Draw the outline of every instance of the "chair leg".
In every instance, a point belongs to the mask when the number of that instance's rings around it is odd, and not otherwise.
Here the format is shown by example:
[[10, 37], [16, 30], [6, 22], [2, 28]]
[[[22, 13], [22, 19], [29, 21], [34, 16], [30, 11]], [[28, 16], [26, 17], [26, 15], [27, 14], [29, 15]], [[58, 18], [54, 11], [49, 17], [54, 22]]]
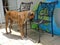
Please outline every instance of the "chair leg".
[[40, 35], [39, 24], [38, 26], [39, 38], [38, 43], [42, 42], [40, 40]]
[[53, 23], [51, 27], [52, 29], [52, 38], [54, 36], [53, 31]]
[[51, 24], [52, 34], [52, 38], [54, 36], [53, 29], [53, 16], [51, 20]]
[[26, 23], [26, 36], [24, 37], [27, 37], [27, 20]]
[[32, 25], [31, 24], [32, 21], [30, 19], [29, 23], [30, 21], [30, 30]]

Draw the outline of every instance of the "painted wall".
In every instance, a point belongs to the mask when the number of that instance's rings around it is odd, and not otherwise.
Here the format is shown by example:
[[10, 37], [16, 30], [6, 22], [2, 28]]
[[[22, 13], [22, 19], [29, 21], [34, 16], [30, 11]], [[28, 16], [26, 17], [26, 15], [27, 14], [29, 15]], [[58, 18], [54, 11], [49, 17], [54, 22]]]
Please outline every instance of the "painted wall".
[[55, 20], [58, 27], [60, 28], [60, 8], [56, 8], [55, 10], [55, 14], [54, 12], [55, 16], [54, 15], [55, 19]]
[[60, 0], [57, 1], [59, 1], [56, 7], [55, 11], [54, 15], [55, 13], [55, 20], [59, 28], [60, 28]]
[[9, 10], [16, 10], [17, 8], [17, 0], [8, 0]]
[[[55, 21], [58, 27], [60, 28], [60, 0], [58, 0], [58, 4], [56, 6], [54, 13]], [[57, 0], [46, 0], [44, 1], [49, 2], [55, 1]]]
[[2, 0], [0, 0], [0, 23], [5, 22], [4, 16], [3, 7]]

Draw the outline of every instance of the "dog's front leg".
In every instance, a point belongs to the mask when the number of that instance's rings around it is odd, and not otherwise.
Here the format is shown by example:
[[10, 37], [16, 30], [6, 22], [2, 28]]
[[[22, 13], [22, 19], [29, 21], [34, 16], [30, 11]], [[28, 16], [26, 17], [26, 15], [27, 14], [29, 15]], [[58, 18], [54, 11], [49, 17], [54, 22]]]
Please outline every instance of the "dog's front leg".
[[21, 37], [23, 40], [24, 36], [24, 31], [23, 24], [21, 23], [17, 24], [19, 25], [20, 30], [19, 30], [21, 34]]
[[24, 31], [23, 26], [24, 25], [20, 26], [21, 37], [23, 40], [24, 36]]

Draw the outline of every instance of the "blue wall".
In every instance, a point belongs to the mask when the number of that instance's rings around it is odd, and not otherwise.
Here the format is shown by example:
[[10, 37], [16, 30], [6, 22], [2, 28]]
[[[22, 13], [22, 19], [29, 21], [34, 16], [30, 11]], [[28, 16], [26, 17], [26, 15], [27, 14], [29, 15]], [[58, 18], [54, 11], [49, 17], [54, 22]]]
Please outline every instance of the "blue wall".
[[[52, 2], [57, 1], [57, 0], [46, 0], [46, 2]], [[60, 0], [58, 0], [58, 4], [58, 5], [55, 7], [60, 8]]]

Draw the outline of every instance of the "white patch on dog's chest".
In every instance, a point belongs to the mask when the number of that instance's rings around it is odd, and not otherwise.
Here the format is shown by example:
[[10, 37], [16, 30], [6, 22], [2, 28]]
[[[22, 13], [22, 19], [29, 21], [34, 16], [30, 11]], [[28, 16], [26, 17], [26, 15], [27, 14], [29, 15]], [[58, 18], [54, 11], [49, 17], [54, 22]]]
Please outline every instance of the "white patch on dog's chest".
[[25, 19], [24, 21], [24, 25], [26, 23], [27, 19]]
[[24, 25], [26, 21], [25, 19], [24, 23]]

